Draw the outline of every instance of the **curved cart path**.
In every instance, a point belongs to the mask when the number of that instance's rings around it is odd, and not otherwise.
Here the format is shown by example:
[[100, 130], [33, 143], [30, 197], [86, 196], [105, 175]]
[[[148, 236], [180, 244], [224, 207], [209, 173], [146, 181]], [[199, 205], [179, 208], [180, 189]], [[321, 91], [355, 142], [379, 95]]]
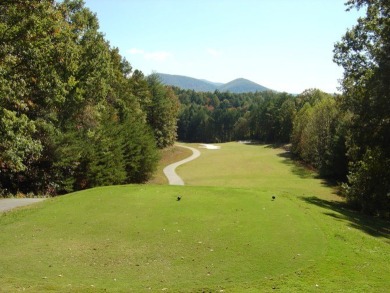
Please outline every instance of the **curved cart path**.
[[192, 150], [193, 154], [189, 157], [185, 159], [167, 166], [163, 170], [163, 171], [165, 175], [168, 179], [170, 185], [184, 185], [184, 182], [181, 177], [176, 174], [175, 169], [179, 166], [195, 159], [199, 157], [200, 155], [200, 151], [194, 148], [180, 145], [176, 145], [176, 146], [186, 148]]
[[5, 211], [10, 210], [17, 207], [29, 205], [31, 204], [45, 200], [47, 198], [8, 198], [4, 199], [0, 199], [0, 213]]

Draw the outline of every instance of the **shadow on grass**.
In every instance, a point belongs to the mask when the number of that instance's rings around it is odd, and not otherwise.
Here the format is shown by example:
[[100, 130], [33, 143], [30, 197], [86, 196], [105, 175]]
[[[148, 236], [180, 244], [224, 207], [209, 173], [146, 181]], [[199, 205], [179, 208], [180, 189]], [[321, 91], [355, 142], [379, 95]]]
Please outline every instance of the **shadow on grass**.
[[[324, 200], [314, 196], [312, 197], [300, 197], [300, 199], [310, 204], [318, 206], [327, 210], [324, 214], [337, 220], [345, 222], [351, 227], [358, 229], [372, 236], [385, 238], [390, 245], [390, 221], [365, 215], [359, 212], [350, 209], [345, 202]], [[266, 144], [265, 148], [282, 149], [286, 150], [276, 155], [283, 158], [282, 163], [290, 167], [293, 173], [304, 179], [308, 178], [321, 179], [321, 184], [327, 187], [333, 188], [335, 194], [340, 195], [337, 187], [339, 184], [337, 181], [321, 178], [315, 170], [297, 160], [295, 160], [292, 154], [289, 150], [288, 146], [276, 144]], [[249, 145], [261, 145], [261, 143], [252, 143]]]
[[266, 148], [277, 149], [283, 149], [285, 152], [278, 153], [277, 156], [283, 159], [281, 162], [289, 167], [292, 173], [298, 176], [303, 179], [317, 179], [321, 180], [321, 184], [325, 186], [333, 189], [333, 194], [340, 196], [340, 182], [329, 178], [324, 178], [320, 177], [317, 171], [311, 166], [303, 163], [303, 162], [296, 159], [294, 157], [290, 150], [291, 146], [290, 144], [286, 145], [287, 144], [266, 144], [258, 142], [245, 143], [248, 145], [258, 146], [261, 145]]
[[279, 149], [283, 149], [287, 151], [290, 151], [291, 147], [291, 144], [281, 143], [271, 143], [273, 144], [268, 144], [267, 143], [266, 148]]
[[337, 220], [340, 221], [346, 222], [350, 227], [358, 229], [372, 236], [386, 238], [390, 244], [390, 222], [383, 219], [376, 218], [362, 214], [356, 211], [349, 209], [345, 202], [330, 201], [326, 200], [313, 196], [314, 197], [298, 197], [303, 201], [310, 204], [323, 208], [327, 210], [324, 214]]
[[257, 141], [251, 140], [253, 141], [241, 141], [241, 143], [243, 143], [247, 145], [258, 146], [264, 146], [265, 148], [278, 149], [283, 149], [290, 152], [291, 144], [281, 143], [272, 143], [261, 141]]
[[319, 179], [318, 175], [314, 170], [298, 161], [293, 159], [291, 152], [287, 151], [284, 152], [277, 155], [278, 156], [282, 158], [283, 158], [282, 164], [283, 163], [287, 165], [291, 168], [292, 172], [302, 178], [314, 178]]
[[309, 165], [307, 165], [300, 161], [296, 159], [294, 159], [294, 157], [290, 151], [286, 151], [277, 155], [285, 160], [281, 162], [291, 167], [292, 172], [302, 178], [308, 178], [321, 179], [321, 184], [327, 187], [329, 187], [336, 188], [340, 186], [340, 182], [334, 179], [320, 177], [316, 169]]
[[[295, 160], [294, 159], [290, 150], [290, 146], [285, 144], [268, 144], [264, 142], [252, 141], [244, 143], [247, 145], [256, 146], [264, 146], [265, 148], [276, 149], [282, 149], [285, 151], [276, 155], [284, 159], [282, 162], [290, 167], [293, 173], [297, 175], [302, 178], [312, 178], [321, 179], [312, 167], [305, 165], [299, 161]], [[330, 186], [335, 186], [331, 184], [327, 182], [326, 184], [330, 184]]]

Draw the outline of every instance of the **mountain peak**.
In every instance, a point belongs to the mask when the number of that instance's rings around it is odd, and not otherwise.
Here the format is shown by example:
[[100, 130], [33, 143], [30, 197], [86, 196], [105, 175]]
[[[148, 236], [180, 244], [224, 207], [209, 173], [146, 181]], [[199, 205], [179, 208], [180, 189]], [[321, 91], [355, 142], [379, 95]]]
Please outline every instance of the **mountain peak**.
[[220, 83], [213, 82], [202, 79], [198, 79], [190, 77], [179, 75], [173, 75], [161, 73], [157, 73], [160, 78], [162, 83], [166, 85], [175, 86], [184, 89], [188, 89], [193, 90], [199, 92], [212, 92], [216, 90], [223, 92], [241, 93], [250, 92], [265, 91], [270, 90], [265, 87], [247, 79], [243, 78], [238, 78], [224, 84]]
[[218, 89], [222, 92], [227, 91], [234, 93], [252, 92], [261, 91], [265, 91], [269, 90], [269, 89], [265, 87], [247, 79], [243, 78], [238, 78], [225, 84]]

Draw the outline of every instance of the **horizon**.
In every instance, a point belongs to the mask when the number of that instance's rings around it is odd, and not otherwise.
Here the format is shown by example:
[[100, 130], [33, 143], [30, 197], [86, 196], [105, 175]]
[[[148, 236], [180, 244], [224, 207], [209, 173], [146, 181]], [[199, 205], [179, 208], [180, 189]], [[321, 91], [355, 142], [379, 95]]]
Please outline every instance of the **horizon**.
[[303, 0], [294, 3], [284, 0], [273, 1], [237, 0], [196, 1], [192, 0], [185, 1], [169, 0], [125, 1], [119, 0], [113, 1], [103, 0], [99, 1], [85, 0], [86, 6], [97, 15], [100, 25], [100, 30], [113, 47], [118, 47], [121, 54], [129, 61], [133, 68], [140, 70], [146, 75], [156, 72], [185, 76], [221, 83], [226, 83], [240, 77], [280, 92], [300, 93], [309, 88], [316, 88], [329, 93], [338, 92], [339, 81], [343, 76], [343, 70], [333, 62], [333, 46], [356, 22], [362, 11], [347, 11], [343, 1], [335, 0], [319, 0], [315, 1]]
[[224, 83], [219, 81], [210, 80], [202, 78], [197, 78], [190, 76], [178, 74], [173, 74], [162, 72], [152, 72], [151, 74], [155, 73], [160, 74], [175, 76], [186, 77], [195, 79], [208, 82], [214, 83], [218, 83], [225, 84], [234, 81], [234, 80], [243, 79], [250, 81], [252, 81], [244, 77], [238, 77], [228, 81], [229, 82]]

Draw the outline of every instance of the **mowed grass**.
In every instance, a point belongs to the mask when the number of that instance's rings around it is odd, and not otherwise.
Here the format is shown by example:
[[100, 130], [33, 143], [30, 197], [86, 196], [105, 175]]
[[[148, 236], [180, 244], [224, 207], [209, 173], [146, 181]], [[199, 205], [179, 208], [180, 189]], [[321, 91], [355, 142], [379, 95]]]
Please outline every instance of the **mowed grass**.
[[[319, 195], [333, 199], [337, 198], [331, 194], [336, 192], [326, 187], [326, 182], [321, 180], [316, 179], [317, 174], [297, 165], [289, 158], [289, 154], [285, 150], [267, 145], [251, 145], [236, 143], [218, 144], [222, 148], [217, 150], [200, 148], [202, 155], [196, 160], [184, 165], [179, 166], [177, 171], [186, 183], [187, 185], [206, 186], [222, 186], [252, 188], [273, 192], [278, 192], [297, 193], [301, 195]], [[192, 144], [193, 147], [198, 148], [199, 144]]]
[[[200, 158], [180, 167], [178, 172], [190, 186], [133, 185], [97, 188], [52, 199], [30, 207], [22, 208], [0, 215], [0, 292], [30, 291], [97, 292], [350, 292], [387, 292], [390, 280], [390, 248], [388, 223], [362, 216], [346, 209], [336, 196], [334, 190], [328, 187], [313, 174], [295, 166], [283, 150], [262, 146], [223, 143], [220, 150], [203, 150]], [[178, 195], [183, 196], [181, 201], [175, 200]]]

